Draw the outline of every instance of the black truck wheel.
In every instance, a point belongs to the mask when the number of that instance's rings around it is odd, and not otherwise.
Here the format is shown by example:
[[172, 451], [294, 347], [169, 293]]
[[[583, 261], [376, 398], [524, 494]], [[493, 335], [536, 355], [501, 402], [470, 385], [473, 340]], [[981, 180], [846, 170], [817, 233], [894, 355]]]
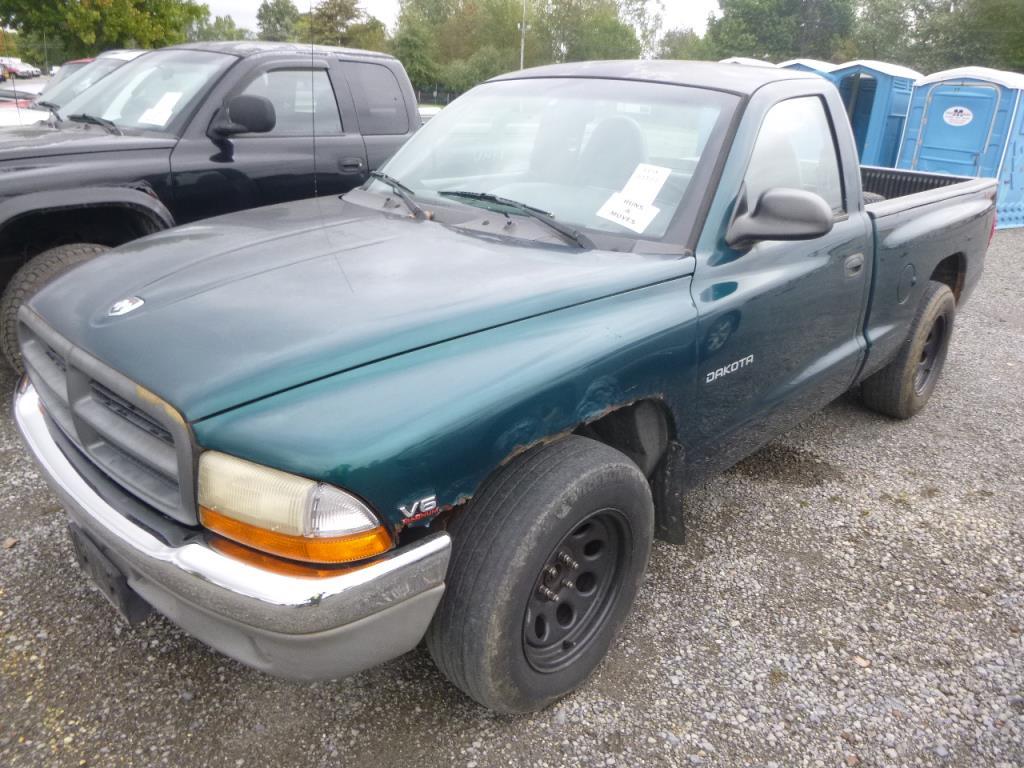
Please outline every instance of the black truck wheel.
[[433, 660], [450, 681], [482, 705], [500, 712], [525, 712], [539, 709], [579, 687], [600, 663], [630, 609], [645, 570], [653, 536], [654, 509], [648, 483], [639, 468], [619, 451], [589, 438], [571, 436], [523, 454], [496, 474], [450, 527], [453, 549], [445, 594], [425, 639]]
[[930, 282], [926, 290], [912, 324], [907, 338], [894, 359], [883, 368], [865, 380], [861, 388], [863, 402], [871, 409], [894, 418], [908, 419], [922, 409], [928, 401], [935, 387], [944, 363], [953, 329], [956, 305], [952, 291], [945, 284]]
[[21, 305], [47, 284], [79, 264], [109, 250], [108, 246], [86, 243], [78, 243], [58, 246], [42, 252], [30, 259], [12, 276], [0, 298], [0, 350], [11, 367], [20, 374], [24, 371], [17, 342], [17, 312]]

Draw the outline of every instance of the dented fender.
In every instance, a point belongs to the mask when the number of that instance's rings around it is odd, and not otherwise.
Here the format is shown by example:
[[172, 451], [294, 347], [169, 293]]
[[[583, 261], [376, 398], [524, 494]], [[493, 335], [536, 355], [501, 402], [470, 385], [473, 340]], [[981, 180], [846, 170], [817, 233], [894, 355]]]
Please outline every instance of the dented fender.
[[643, 399], [658, 399], [674, 414], [692, 398], [696, 381], [697, 315], [689, 295], [689, 275], [487, 330], [404, 354], [299, 387], [197, 422], [193, 428], [201, 445], [343, 487], [366, 499], [396, 532], [408, 524], [427, 524], [441, 513], [468, 500], [494, 470], [529, 448], [567, 433], [618, 408]]

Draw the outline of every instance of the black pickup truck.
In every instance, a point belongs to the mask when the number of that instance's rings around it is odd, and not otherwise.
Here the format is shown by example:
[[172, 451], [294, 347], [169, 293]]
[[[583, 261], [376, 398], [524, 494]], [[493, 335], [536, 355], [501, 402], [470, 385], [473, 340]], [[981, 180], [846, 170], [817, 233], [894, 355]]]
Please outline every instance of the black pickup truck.
[[43, 285], [75, 265], [107, 249], [172, 226], [233, 211], [316, 196], [343, 193], [363, 183], [421, 124], [412, 87], [400, 61], [384, 54], [350, 49], [267, 42], [225, 42], [182, 45], [150, 52], [125, 65], [53, 112], [50, 120], [30, 127], [0, 130], [0, 290], [0, 349], [16, 370], [21, 368], [15, 335], [17, 308]]

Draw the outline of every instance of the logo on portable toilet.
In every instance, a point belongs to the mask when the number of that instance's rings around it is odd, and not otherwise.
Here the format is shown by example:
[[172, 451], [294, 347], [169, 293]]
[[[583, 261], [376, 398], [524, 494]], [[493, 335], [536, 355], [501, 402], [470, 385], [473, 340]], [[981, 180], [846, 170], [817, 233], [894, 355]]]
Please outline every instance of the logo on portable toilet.
[[954, 106], [944, 110], [943, 117], [944, 122], [952, 126], [958, 127], [967, 125], [973, 121], [973, 114], [971, 110], [964, 106]]

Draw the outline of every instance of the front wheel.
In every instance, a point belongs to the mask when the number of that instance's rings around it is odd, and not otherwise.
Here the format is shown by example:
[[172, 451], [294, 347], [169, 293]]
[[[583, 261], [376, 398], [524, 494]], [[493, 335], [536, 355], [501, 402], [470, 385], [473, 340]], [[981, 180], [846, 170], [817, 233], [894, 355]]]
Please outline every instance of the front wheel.
[[930, 282], [912, 324], [907, 338], [894, 359], [886, 366], [865, 380], [861, 388], [863, 402], [871, 409], [894, 418], [908, 419], [922, 409], [928, 401], [935, 387], [944, 364], [953, 329], [956, 307], [954, 295], [947, 285], [935, 282]]
[[450, 681], [482, 705], [501, 712], [525, 712], [539, 709], [579, 687], [599, 665], [630, 609], [645, 570], [653, 536], [654, 509], [649, 486], [640, 469], [623, 454], [597, 441], [575, 435], [524, 454], [499, 472], [450, 526], [454, 546], [445, 595], [427, 634], [427, 646], [438, 667]]

